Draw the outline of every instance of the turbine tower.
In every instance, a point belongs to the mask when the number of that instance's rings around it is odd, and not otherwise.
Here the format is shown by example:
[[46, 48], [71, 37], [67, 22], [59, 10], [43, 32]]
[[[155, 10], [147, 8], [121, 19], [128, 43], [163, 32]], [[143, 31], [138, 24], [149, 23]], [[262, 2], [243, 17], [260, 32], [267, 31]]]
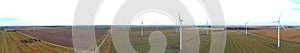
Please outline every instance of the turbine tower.
[[183, 21], [180, 16], [180, 11], [178, 9], [178, 19], [180, 27], [179, 31], [180, 29], [179, 33], [180, 31], [180, 50], [182, 50], [182, 21]]
[[179, 24], [175, 23], [176, 31], [176, 35], [178, 32], [178, 25]]
[[131, 25], [132, 27], [131, 23], [129, 27], [129, 32], [131, 32]]
[[156, 20], [156, 26], [155, 24], [156, 28], [156, 31], [158, 31], [158, 22]]
[[239, 22], [237, 20], [237, 29], [239, 32], [240, 25], [239, 27]]
[[273, 21], [276, 23], [277, 23], [277, 29], [278, 29], [277, 33], [278, 37], [278, 40], [277, 45], [279, 49], [280, 46], [280, 24], [281, 26], [281, 28], [282, 26], [285, 31], [286, 31], [285, 27], [279, 23], [281, 22], [280, 21], [282, 14], [282, 10], [277, 21]]
[[160, 30], [162, 30], [163, 26], [164, 25], [160, 24]]
[[246, 31], [246, 35], [248, 35], [248, 27], [247, 26], [248, 22], [245, 23]]
[[141, 37], [144, 37], [144, 31], [143, 20], [141, 16], [141, 26], [142, 24], [141, 29]]
[[208, 27], [209, 22], [208, 24], [208, 19], [207, 17], [206, 27], [207, 27], [206, 31], [206, 35], [208, 35], [209, 31], [208, 32], [209, 25]]

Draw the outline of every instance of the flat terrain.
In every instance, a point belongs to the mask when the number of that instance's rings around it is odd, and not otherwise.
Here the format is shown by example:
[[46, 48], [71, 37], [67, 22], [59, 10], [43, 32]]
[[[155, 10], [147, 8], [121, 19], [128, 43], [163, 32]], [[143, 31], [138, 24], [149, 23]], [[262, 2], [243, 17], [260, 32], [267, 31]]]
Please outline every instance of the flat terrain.
[[[300, 44], [293, 43], [284, 41], [282, 41], [281, 46], [279, 49], [277, 46], [277, 40], [275, 39], [270, 38], [254, 34], [245, 35], [245, 32], [243, 31], [238, 31], [232, 30], [230, 31], [226, 31], [228, 32], [227, 35], [227, 39], [226, 48], [225, 52], [228, 53], [296, 53], [300, 52], [299, 50], [300, 48]], [[272, 47], [272, 44], [276, 44], [274, 45]]]
[[[282, 29], [280, 32], [281, 32], [281, 40], [283, 40], [291, 42], [299, 43], [300, 45], [300, 30], [286, 30], [286, 31]], [[255, 31], [250, 31], [253, 33], [268, 37], [275, 39], [277, 39], [277, 30], [273, 30], [259, 31], [253, 30]]]
[[[226, 44], [224, 52], [227, 53], [296, 53], [300, 52], [300, 44], [298, 43], [287, 41], [283, 41], [282, 40], [281, 45], [283, 47], [277, 48], [277, 39], [272, 38], [264, 36], [264, 35], [256, 33], [253, 29], [250, 34], [246, 35], [244, 30], [239, 31], [235, 30], [227, 30], [227, 37]], [[149, 51], [150, 47], [148, 39], [150, 33], [156, 30], [155, 28], [146, 28], [144, 32], [147, 35], [144, 37], [140, 37], [140, 28], [133, 28], [134, 31], [130, 32], [130, 40], [132, 45], [135, 50], [141, 53], [145, 53], [145, 52]], [[211, 41], [211, 36], [210, 34], [206, 35], [205, 32], [205, 30], [201, 29], [199, 29], [200, 43], [200, 53], [209, 53]], [[167, 43], [168, 46], [174, 46], [179, 47], [179, 33], [178, 35], [175, 31], [175, 29], [165, 29], [161, 30], [166, 36], [168, 42]], [[167, 47], [165, 53], [179, 53], [179, 51]], [[300, 35], [298, 31], [293, 32], [285, 33], [288, 34], [293, 35], [293, 38], [297, 39], [299, 38], [294, 36], [299, 35]], [[114, 47], [112, 43], [110, 51], [112, 53], [117, 53], [115, 49], [112, 47]], [[264, 30], [255, 30], [258, 32], [265, 33]], [[269, 33], [272, 34], [274, 33]]]
[[[33, 37], [41, 39], [46, 41], [49, 42], [56, 44], [61, 45], [68, 47], [73, 47], [72, 36], [72, 28], [70, 27], [28, 27], [30, 28], [19, 29], [22, 30], [21, 32], [29, 35]], [[96, 34], [95, 32], [95, 37], [98, 37], [95, 39], [99, 39], [102, 34], [103, 36], [103, 32], [104, 33], [109, 29], [105, 28], [96, 28], [95, 30]], [[88, 29], [79, 29], [85, 31], [91, 31]]]
[[0, 53], [73, 53], [73, 49], [66, 48], [57, 46], [55, 45], [49, 44], [43, 41], [41, 42], [37, 42], [29, 43], [25, 44], [20, 42], [20, 40], [22, 40], [33, 39], [29, 37], [20, 33], [16, 32], [6, 32], [2, 30], [0, 30]]
[[[130, 32], [130, 40], [133, 47], [136, 51], [142, 53], [147, 53], [145, 52], [149, 51], [150, 47], [148, 39], [151, 32], [156, 31], [156, 28], [145, 28], [144, 35], [145, 33], [145, 37], [141, 37], [140, 34], [141, 34], [139, 30], [141, 29], [137, 28], [133, 28], [131, 29], [134, 31]], [[178, 47], [177, 49], [179, 49], [179, 37], [179, 32], [176, 33], [176, 29], [174, 29], [174, 26], [173, 28], [163, 29], [159, 29], [161, 28], [157, 29], [164, 33], [167, 40], [167, 46], [173, 46]], [[211, 37], [210, 35], [206, 35], [205, 31], [203, 29], [199, 29], [200, 37], [200, 42], [201, 42], [200, 44], [201, 48], [200, 46], [200, 51], [198, 52], [202, 53], [206, 53], [209, 52], [210, 45], [210, 41]], [[170, 48], [166, 48], [166, 49], [165, 53], [179, 53], [180, 51], [173, 48], [174, 49]], [[113, 53], [117, 53], [115, 49], [114, 48], [113, 43], [111, 46], [110, 52]], [[187, 41], [182, 41], [185, 42], [189, 42]], [[191, 28], [186, 28], [189, 29]], [[192, 29], [194, 29], [193, 27]]]
[[[72, 48], [72, 32], [70, 27], [27, 27], [29, 28], [24, 28], [20, 29], [22, 33], [29, 35], [30, 37], [27, 37], [27, 36], [17, 32], [9, 32], [1, 31], [0, 29], [0, 53], [45, 53], [43, 52], [50, 53], [72, 53], [74, 49], [71, 49], [60, 47], [51, 44], [45, 43], [48, 42]], [[227, 53], [299, 53], [300, 51], [300, 34], [300, 30], [294, 29], [290, 29], [286, 31], [282, 30], [281, 33], [281, 47], [277, 49], [277, 32], [276, 27], [258, 27], [254, 26], [251, 28], [258, 28], [254, 30], [249, 30], [249, 34], [245, 36], [245, 31], [241, 28], [240, 31], [236, 30], [227, 30], [227, 38], [224, 52]], [[165, 53], [179, 53], [180, 51], [175, 49], [180, 47], [179, 46], [179, 30], [176, 34], [176, 27], [172, 26], [158, 27], [153, 26], [149, 26], [145, 27], [144, 32], [144, 37], [141, 37], [141, 29], [139, 26], [135, 26], [131, 28], [130, 37], [129, 39], [132, 46], [136, 51], [141, 53], [145, 53], [150, 50], [149, 39], [150, 33], [157, 31], [157, 30], [163, 32], [167, 40], [167, 46], [170, 46], [174, 47], [176, 48], [169, 48], [167, 47]], [[96, 33], [98, 47], [101, 43], [102, 44], [101, 48], [98, 50], [102, 53], [117, 53], [112, 42], [111, 35], [110, 37], [111, 33], [108, 28], [102, 28], [100, 27], [95, 29]], [[198, 29], [199, 31], [200, 43], [199, 52], [202, 53], [209, 53], [211, 45], [211, 36], [210, 32], [214, 32], [223, 31], [224, 28], [209, 28], [203, 27], [195, 28], [188, 27], [183, 29]], [[31, 36], [32, 37], [37, 38], [43, 40], [42, 42], [36, 42], [28, 44], [24, 44], [19, 41], [21, 40], [32, 39]], [[206, 33], [206, 29], [208, 29], [210, 33], [206, 34]], [[189, 44], [184, 42], [189, 42], [188, 40], [187, 41], [183, 41], [183, 44]], [[90, 29], [81, 29], [87, 31]], [[190, 39], [193, 40], [193, 38]]]

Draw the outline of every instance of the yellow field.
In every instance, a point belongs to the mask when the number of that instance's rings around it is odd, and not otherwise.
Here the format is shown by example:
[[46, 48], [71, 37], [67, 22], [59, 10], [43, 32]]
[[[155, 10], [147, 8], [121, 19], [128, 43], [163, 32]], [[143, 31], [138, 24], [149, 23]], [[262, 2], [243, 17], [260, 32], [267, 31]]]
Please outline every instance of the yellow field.
[[73, 53], [73, 49], [71, 49], [60, 47], [50, 44], [46, 43], [42, 41], [43, 42], [37, 42], [24, 44], [19, 41], [22, 40], [33, 39], [29, 37], [27, 37], [27, 36], [17, 32], [10, 32], [0, 31], [0, 53]]

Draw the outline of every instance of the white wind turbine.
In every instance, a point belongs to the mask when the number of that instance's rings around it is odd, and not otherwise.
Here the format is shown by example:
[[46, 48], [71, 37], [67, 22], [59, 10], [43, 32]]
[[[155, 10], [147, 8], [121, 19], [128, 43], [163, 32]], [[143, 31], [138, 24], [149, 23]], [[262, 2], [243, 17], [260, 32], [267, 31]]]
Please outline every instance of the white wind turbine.
[[176, 35], [178, 32], [178, 25], [179, 24], [175, 23], [176, 31]]
[[131, 27], [132, 25], [130, 23], [129, 28], [129, 32], [131, 32]]
[[248, 22], [246, 21], [245, 25], [246, 29], [246, 35], [248, 35], [248, 25], [247, 27]]
[[277, 31], [278, 38], [278, 40], [277, 45], [279, 49], [280, 46], [280, 25], [281, 25], [282, 28], [286, 31], [285, 27], [282, 25], [280, 23], [281, 18], [282, 14], [282, 10], [277, 21], [272, 22], [274, 23], [278, 23], [277, 25], [278, 33]]
[[180, 11], [178, 9], [178, 19], [180, 27], [179, 31], [180, 29], [179, 33], [180, 31], [180, 50], [182, 50], [182, 21], [183, 21], [180, 16]]
[[207, 27], [206, 31], [206, 35], [208, 35], [209, 31], [208, 32], [209, 25], [208, 27], [209, 23], [208, 19], [207, 17], [206, 27]]
[[155, 24], [156, 28], [156, 31], [158, 31], [158, 21], [156, 21], [156, 26]]
[[142, 24], [141, 29], [141, 37], [144, 37], [144, 29], [143, 20], [141, 16], [141, 26]]
[[164, 29], [163, 28], [163, 24], [160, 24], [160, 30]]

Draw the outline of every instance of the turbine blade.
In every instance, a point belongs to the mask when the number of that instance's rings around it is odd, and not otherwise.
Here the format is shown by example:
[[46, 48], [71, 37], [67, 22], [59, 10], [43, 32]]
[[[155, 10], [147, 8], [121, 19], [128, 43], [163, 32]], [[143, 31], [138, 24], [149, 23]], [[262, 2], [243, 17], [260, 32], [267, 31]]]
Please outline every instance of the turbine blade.
[[278, 21], [280, 21], [282, 15], [282, 11], [281, 10]]
[[142, 18], [144, 17], [141, 17], [141, 24], [143, 24], [143, 19]]
[[278, 23], [280, 21], [271, 21], [273, 22], [268, 22], [271, 23]]
[[281, 26], [286, 32], [287, 30], [282, 24]]
[[180, 9], [178, 7], [178, 21], [181, 22], [180, 13]]

